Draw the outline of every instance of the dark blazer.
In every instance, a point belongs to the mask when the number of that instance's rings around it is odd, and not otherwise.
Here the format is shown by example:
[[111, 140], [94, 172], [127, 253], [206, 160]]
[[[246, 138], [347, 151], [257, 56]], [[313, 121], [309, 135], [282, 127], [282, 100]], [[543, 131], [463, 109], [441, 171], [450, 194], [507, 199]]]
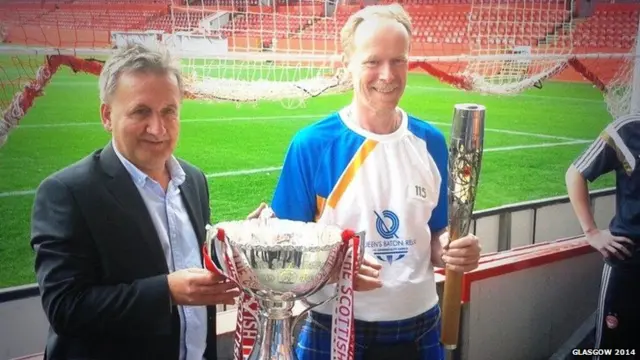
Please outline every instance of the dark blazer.
[[[35, 268], [44, 311], [51, 325], [45, 351], [45, 360], [101, 359], [120, 360], [132, 359], [179, 360], [180, 333], [179, 314], [176, 307], [171, 305], [167, 279], [168, 269], [158, 236], [145, 205], [134, 184], [110, 143], [106, 147], [45, 179], [37, 189], [32, 215], [31, 232], [31, 244], [35, 251]], [[204, 174], [192, 165], [179, 160], [186, 174], [186, 179], [180, 190], [201, 248], [205, 237], [205, 227], [210, 217], [208, 185]], [[208, 342], [205, 357], [209, 360], [216, 359], [215, 306], [208, 308]]]

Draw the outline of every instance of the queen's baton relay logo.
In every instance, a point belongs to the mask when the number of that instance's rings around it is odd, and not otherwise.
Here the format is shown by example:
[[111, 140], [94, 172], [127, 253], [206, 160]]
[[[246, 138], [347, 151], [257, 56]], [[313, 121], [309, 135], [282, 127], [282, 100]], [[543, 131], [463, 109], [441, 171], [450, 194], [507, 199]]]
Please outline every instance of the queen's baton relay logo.
[[392, 264], [404, 258], [408, 252], [410, 247], [415, 245], [415, 239], [407, 239], [401, 238], [398, 234], [401, 225], [398, 216], [392, 210], [384, 210], [380, 213], [374, 211], [376, 218], [376, 229], [382, 240], [378, 241], [373, 240], [367, 243], [367, 247], [372, 249], [374, 255], [380, 260]]

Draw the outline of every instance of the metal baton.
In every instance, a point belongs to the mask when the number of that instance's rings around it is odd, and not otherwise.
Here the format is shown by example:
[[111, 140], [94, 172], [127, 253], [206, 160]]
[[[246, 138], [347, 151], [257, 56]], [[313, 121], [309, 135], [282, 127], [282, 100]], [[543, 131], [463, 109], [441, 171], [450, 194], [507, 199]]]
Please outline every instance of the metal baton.
[[[480, 172], [484, 138], [485, 107], [477, 104], [456, 104], [454, 110], [449, 151], [448, 197], [449, 219], [449, 242], [453, 241], [468, 235], [476, 196], [477, 185]], [[441, 342], [450, 355], [458, 346], [461, 305], [462, 279], [464, 273], [446, 269], [443, 301]]]

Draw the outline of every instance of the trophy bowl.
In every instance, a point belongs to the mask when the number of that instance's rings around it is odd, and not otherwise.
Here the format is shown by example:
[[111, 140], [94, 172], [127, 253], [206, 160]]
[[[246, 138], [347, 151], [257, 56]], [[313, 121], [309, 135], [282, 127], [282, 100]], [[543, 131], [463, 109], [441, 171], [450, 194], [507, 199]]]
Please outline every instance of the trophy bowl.
[[[354, 277], [364, 255], [364, 233], [356, 233], [332, 225], [286, 220], [275, 218], [260, 218], [247, 220], [221, 222], [207, 227], [206, 241], [203, 250], [207, 268], [223, 275], [236, 284], [244, 294], [240, 300], [235, 345], [244, 347], [236, 350], [236, 359], [243, 360], [239, 353], [244, 352], [250, 360], [264, 359], [277, 360], [297, 359], [292, 350], [292, 332], [297, 320], [314, 307], [335, 299], [337, 295], [307, 309], [294, 320], [292, 309], [296, 300], [304, 300], [330, 282], [338, 282], [341, 277]], [[352, 275], [339, 276], [345, 270]], [[248, 332], [246, 328], [255, 328], [254, 333]]]
[[[212, 227], [207, 238], [208, 254], [214, 254], [226, 274], [230, 274], [234, 269], [230, 269], [229, 265], [234, 266], [243, 290], [262, 300], [294, 301], [308, 296], [324, 286], [336, 271], [338, 262], [344, 257], [346, 250], [343, 238], [343, 230], [336, 226], [277, 219], [278, 218], [222, 222]], [[232, 265], [227, 263], [224, 259], [225, 254], [233, 259]], [[218, 239], [221, 229], [224, 233], [224, 240]], [[226, 241], [229, 246], [226, 250], [222, 243]]]

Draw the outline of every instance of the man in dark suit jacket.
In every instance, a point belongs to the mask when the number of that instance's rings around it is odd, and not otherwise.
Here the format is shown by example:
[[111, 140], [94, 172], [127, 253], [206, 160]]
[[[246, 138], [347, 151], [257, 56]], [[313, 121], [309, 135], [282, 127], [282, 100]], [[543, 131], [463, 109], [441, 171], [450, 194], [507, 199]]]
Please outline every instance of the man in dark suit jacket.
[[201, 249], [205, 238], [205, 227], [210, 219], [208, 183], [202, 171], [172, 155], [178, 139], [179, 115], [183, 86], [179, 68], [174, 66], [167, 54], [150, 50], [140, 46], [130, 46], [121, 50], [105, 64], [100, 79], [102, 124], [112, 135], [112, 141], [86, 158], [50, 176], [42, 182], [36, 193], [32, 217], [32, 245], [36, 252], [35, 267], [44, 310], [51, 325], [44, 359], [181, 360], [216, 360], [215, 304], [232, 304], [240, 292], [229, 283], [204, 269]]

